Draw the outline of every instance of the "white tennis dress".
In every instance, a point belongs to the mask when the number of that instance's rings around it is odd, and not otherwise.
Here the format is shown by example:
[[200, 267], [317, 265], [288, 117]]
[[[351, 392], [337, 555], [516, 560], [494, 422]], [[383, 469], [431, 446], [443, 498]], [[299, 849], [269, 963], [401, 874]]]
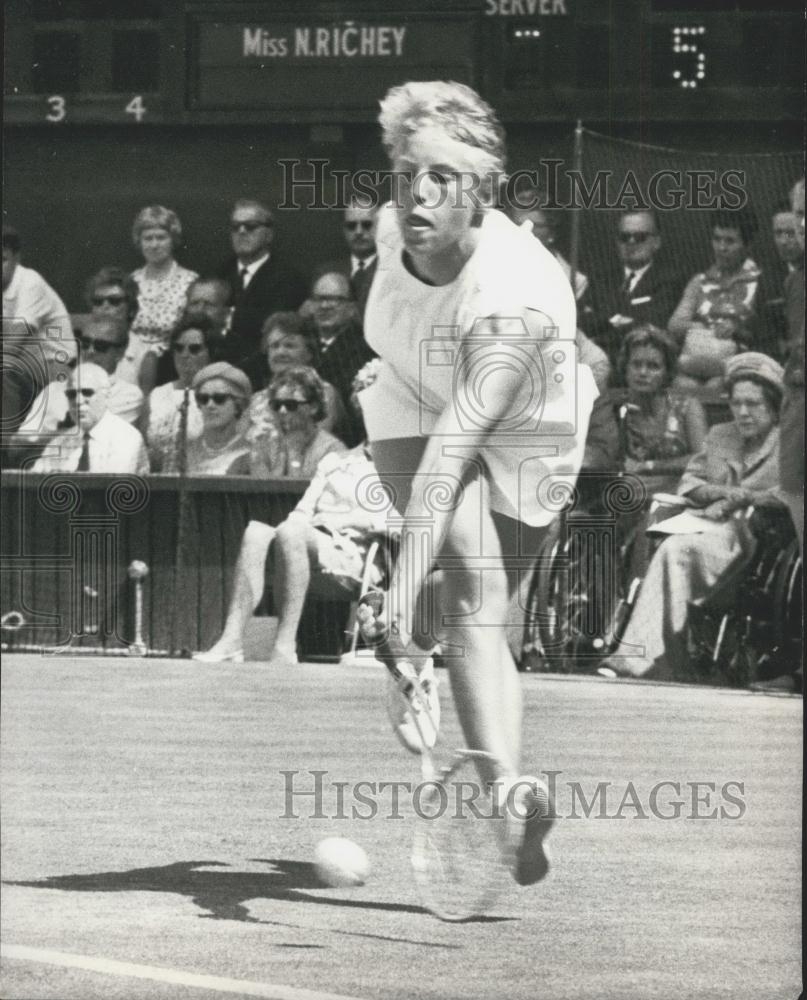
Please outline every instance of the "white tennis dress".
[[[461, 425], [469, 432], [485, 404], [485, 373], [502, 364], [519, 373], [519, 389], [509, 410], [478, 451], [487, 469], [492, 509], [536, 527], [549, 523], [562, 504], [563, 484], [573, 483], [581, 465], [591, 408], [598, 393], [589, 368], [576, 362], [575, 344], [576, 314], [574, 298], [567, 279], [554, 257], [527, 231], [515, 226], [500, 211], [486, 213], [477, 247], [455, 281], [437, 288], [420, 281], [403, 266], [403, 243], [392, 204], [380, 210], [377, 240], [379, 260], [365, 315], [365, 338], [383, 360], [378, 380], [360, 395], [369, 441], [429, 436], [446, 405], [456, 406]], [[480, 323], [490, 316], [519, 318], [526, 308], [536, 314], [529, 330], [522, 324], [507, 324], [506, 333], [491, 337]], [[457, 360], [466, 366], [465, 390], [457, 390]], [[445, 441], [455, 454], [462, 451], [463, 435]]]

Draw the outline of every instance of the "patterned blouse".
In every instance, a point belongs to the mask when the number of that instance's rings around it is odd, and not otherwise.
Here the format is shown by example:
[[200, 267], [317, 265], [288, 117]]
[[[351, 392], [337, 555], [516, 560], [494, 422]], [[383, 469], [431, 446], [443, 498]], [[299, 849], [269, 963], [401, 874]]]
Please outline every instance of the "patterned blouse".
[[174, 261], [166, 274], [156, 279], [147, 277], [145, 267], [134, 271], [131, 276], [138, 287], [138, 311], [130, 331], [130, 338], [138, 339], [159, 353], [165, 350], [171, 332], [185, 309], [187, 289], [198, 276], [196, 272], [183, 268]]
[[752, 320], [753, 308], [761, 272], [755, 262], [748, 257], [739, 271], [729, 276], [724, 276], [713, 267], [693, 278], [686, 291], [694, 296], [694, 319], [709, 327], [721, 319], [733, 319], [737, 327], [736, 341], [747, 343], [752, 335], [749, 326]]
[[650, 415], [629, 407], [625, 417], [625, 447], [627, 456], [637, 461], [660, 460], [675, 458], [693, 452], [693, 447], [687, 436], [687, 416], [690, 409], [701, 405], [691, 397], [678, 395], [668, 391], [662, 395], [658, 412]]

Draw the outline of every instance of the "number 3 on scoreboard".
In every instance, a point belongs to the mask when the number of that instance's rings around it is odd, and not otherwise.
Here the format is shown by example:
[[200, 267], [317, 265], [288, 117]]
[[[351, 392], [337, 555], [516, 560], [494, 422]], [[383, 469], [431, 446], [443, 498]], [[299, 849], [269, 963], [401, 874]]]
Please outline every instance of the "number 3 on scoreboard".
[[140, 122], [146, 113], [147, 110], [143, 103], [142, 96], [137, 95], [126, 105], [125, 109], [126, 113], [133, 115], [136, 122]]
[[47, 102], [50, 110], [46, 117], [47, 121], [56, 123], [64, 120], [66, 116], [66, 103], [64, 97], [57, 95], [47, 97]]

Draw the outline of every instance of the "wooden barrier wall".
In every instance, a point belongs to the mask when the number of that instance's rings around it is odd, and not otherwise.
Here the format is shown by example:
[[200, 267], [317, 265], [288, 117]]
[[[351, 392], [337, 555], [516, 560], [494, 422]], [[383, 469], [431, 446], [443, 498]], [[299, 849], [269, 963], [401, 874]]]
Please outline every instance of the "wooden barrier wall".
[[[123, 651], [135, 640], [135, 585], [127, 571], [134, 559], [149, 566], [143, 585], [143, 640], [151, 651], [177, 655], [210, 647], [222, 629], [231, 587], [233, 570], [244, 528], [251, 518], [277, 526], [296, 504], [308, 483], [288, 480], [257, 481], [247, 478], [196, 477], [187, 479], [182, 491], [176, 478], [3, 472], [0, 601], [4, 624], [2, 635], [5, 648], [55, 647]], [[299, 634], [306, 654], [337, 653], [344, 621], [322, 606], [307, 611]]]

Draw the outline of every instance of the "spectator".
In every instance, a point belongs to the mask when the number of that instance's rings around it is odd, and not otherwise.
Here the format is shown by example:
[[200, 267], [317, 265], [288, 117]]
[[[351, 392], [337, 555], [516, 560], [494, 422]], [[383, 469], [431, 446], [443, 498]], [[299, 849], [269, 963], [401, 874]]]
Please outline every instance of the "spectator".
[[268, 428], [268, 433], [254, 440], [252, 447], [251, 466], [252, 475], [265, 478], [284, 477], [311, 479], [320, 460], [330, 452], [343, 453], [346, 449], [342, 442], [321, 427], [320, 422], [325, 414], [323, 382], [313, 368], [303, 366], [289, 367], [274, 377], [269, 387], [269, 403], [276, 416], [276, 426]]
[[772, 267], [766, 267], [761, 277], [757, 295], [760, 324], [759, 346], [765, 353], [783, 360], [786, 354], [787, 334], [787, 324], [785, 310], [785, 287], [789, 276], [796, 272], [803, 272], [804, 249], [799, 237], [799, 222], [789, 203], [784, 203], [776, 208], [772, 216], [772, 235], [777, 259]]
[[606, 351], [612, 364], [616, 363], [624, 335], [635, 326], [646, 323], [665, 328], [680, 297], [684, 282], [676, 270], [660, 257], [663, 244], [658, 218], [651, 210], [628, 210], [619, 217], [616, 232], [616, 262], [602, 273], [592, 277], [588, 294], [581, 305], [580, 324], [588, 335]]
[[717, 210], [711, 217], [711, 239], [714, 262], [706, 272], [696, 274], [689, 282], [677, 307], [668, 324], [668, 329], [681, 347], [676, 384], [682, 392], [700, 388], [720, 389], [727, 359], [750, 345], [754, 338], [754, 308], [760, 273], [758, 266], [747, 254], [757, 227], [755, 216], [747, 209], [740, 211]]
[[[59, 431], [59, 420], [47, 409], [52, 392], [58, 395], [60, 406], [56, 411], [66, 418], [67, 404], [63, 388], [70, 371], [76, 364], [76, 343], [45, 339], [29, 346], [24, 357], [18, 356], [3, 369], [3, 416], [4, 446], [2, 454], [4, 467], [20, 467], [38, 456], [47, 438]], [[33, 382], [46, 385], [32, 401], [28, 394]], [[48, 433], [43, 433], [42, 425], [48, 426]]]
[[[320, 341], [321, 358], [318, 371], [322, 379], [332, 384], [339, 394], [345, 407], [349, 405], [352, 382], [359, 369], [375, 356], [364, 338], [350, 284], [346, 276], [337, 272], [327, 272], [314, 281], [309, 299], [306, 306], [317, 328]], [[359, 434], [361, 440], [361, 429], [357, 419], [352, 436]]]
[[620, 382], [627, 390], [625, 404], [620, 411], [625, 471], [647, 478], [651, 489], [666, 490], [671, 488], [694, 454], [701, 450], [708, 430], [706, 415], [700, 401], [690, 396], [682, 396], [670, 389], [674, 377], [677, 354], [676, 346], [666, 333], [650, 325], [641, 325], [627, 334], [620, 352], [618, 369]]
[[361, 503], [361, 497], [378, 495], [381, 488], [365, 444], [344, 454], [331, 452], [321, 459], [306, 493], [286, 520], [277, 528], [255, 521], [249, 523], [243, 537], [235, 573], [233, 590], [223, 634], [211, 649], [193, 657], [204, 662], [243, 661], [243, 630], [262, 597], [266, 570], [270, 573], [274, 602], [278, 617], [278, 630], [270, 665], [281, 667], [297, 666], [296, 636], [306, 595], [313, 593], [331, 599], [355, 597], [359, 591], [370, 535], [386, 531], [387, 510]]
[[[805, 453], [804, 432], [805, 410], [804, 386], [805, 368], [805, 306], [804, 253], [805, 184], [801, 178], [790, 191], [790, 203], [797, 222], [797, 234], [802, 252], [801, 266], [788, 277], [785, 286], [785, 306], [788, 334], [788, 351], [784, 377], [784, 396], [782, 405], [779, 480], [782, 497], [789, 510], [803, 564], [804, 528], [804, 461]], [[797, 667], [769, 680], [757, 682], [751, 685], [752, 690], [795, 693], [803, 691], [803, 665], [798, 663]]]
[[[262, 345], [267, 365], [268, 381], [292, 367], [303, 365], [317, 369], [320, 357], [319, 336], [314, 322], [298, 313], [273, 313], [264, 323]], [[271, 407], [269, 389], [263, 389], [253, 395], [249, 410], [250, 430], [248, 434], [251, 440], [270, 432], [271, 428], [277, 428], [277, 417]], [[345, 410], [339, 395], [330, 383], [323, 382], [325, 405], [325, 415], [320, 425], [340, 438], [347, 432]]]
[[[198, 278], [188, 287], [185, 308], [181, 322], [190, 317], [203, 319], [212, 329], [209, 346], [212, 351], [210, 361], [223, 359], [226, 353], [225, 338], [228, 333], [231, 309], [228, 304], [229, 296], [229, 285], [219, 278]], [[155, 380], [158, 387], [176, 381], [179, 376], [175, 366], [173, 353], [169, 350], [158, 361]]]
[[[528, 225], [533, 235], [552, 253], [571, 283], [571, 266], [557, 248], [558, 217], [555, 211], [537, 207], [523, 208], [515, 205], [510, 211], [511, 218], [519, 226]], [[589, 283], [587, 276], [576, 270], [574, 281], [575, 300], [580, 301], [588, 287]], [[541, 196], [540, 192], [532, 188], [524, 188], [519, 194], [519, 201], [524, 205], [536, 204]]]
[[576, 334], [577, 358], [579, 363], [586, 365], [591, 371], [597, 388], [600, 393], [604, 393], [609, 384], [611, 376], [611, 364], [606, 353], [585, 334], [581, 329], [577, 327]]
[[[196, 396], [196, 403], [202, 415], [203, 428], [201, 435], [187, 444], [185, 469], [188, 474], [225, 475], [250, 475], [249, 444], [241, 429], [240, 419], [248, 406], [251, 394], [251, 385], [245, 373], [226, 362], [220, 361], [209, 365], [197, 372], [192, 381], [192, 388]], [[180, 454], [178, 466], [181, 472], [183, 463]]]
[[[110, 378], [105, 390], [105, 405], [111, 413], [131, 424], [137, 423], [143, 409], [143, 395], [139, 388], [117, 377], [116, 369], [126, 350], [127, 336], [125, 321], [121, 319], [91, 317], [86, 323], [79, 339], [81, 364], [101, 367]], [[57, 378], [45, 387], [34, 402], [28, 415], [15, 438], [15, 442], [29, 445], [42, 445], [51, 437], [64, 429], [64, 422], [70, 423], [70, 412], [63, 382]]]
[[377, 220], [377, 206], [368, 199], [353, 197], [346, 209], [343, 223], [345, 238], [350, 255], [349, 271], [352, 294], [357, 304], [360, 317], [363, 316], [378, 261], [375, 241]]
[[108, 404], [110, 377], [104, 369], [93, 363], [81, 363], [70, 374], [65, 392], [69, 407], [72, 426], [53, 437], [31, 469], [35, 472], [88, 472], [145, 475], [149, 470], [145, 446], [140, 433], [127, 422], [110, 411]]
[[[704, 529], [701, 533], [671, 534], [652, 558], [620, 647], [599, 668], [614, 675], [674, 677], [688, 665], [688, 654], [686, 629], [689, 604], [708, 595], [717, 582], [749, 557], [754, 544], [746, 522], [731, 515], [750, 505], [777, 505], [779, 434], [777, 423], [783, 385], [783, 370], [775, 360], [754, 351], [737, 355], [727, 363], [727, 377], [733, 422], [716, 425], [709, 431], [703, 449], [690, 460], [677, 491], [702, 513]], [[644, 655], [631, 655], [642, 648]]]
[[[176, 213], [162, 206], [154, 205], [141, 209], [134, 221], [132, 236], [135, 247], [143, 256], [146, 265], [133, 272], [132, 276], [138, 288], [138, 311], [130, 332], [130, 350], [133, 354], [138, 383], [147, 391], [153, 388], [156, 372], [156, 361], [166, 350], [170, 333], [184, 311], [187, 289], [198, 274], [179, 266], [174, 256], [182, 240], [182, 226]], [[154, 354], [144, 369], [143, 364], [147, 354]]]
[[[94, 318], [111, 318], [125, 323], [128, 331], [138, 311], [138, 287], [132, 277], [118, 267], [104, 267], [89, 279], [85, 288], [85, 301], [90, 315]], [[135, 348], [130, 350], [129, 345], [115, 370], [116, 378], [138, 385], [137, 375], [138, 361]], [[77, 335], [81, 335], [82, 330], [77, 330]]]
[[274, 238], [274, 216], [267, 206], [257, 200], [243, 199], [236, 202], [231, 213], [230, 228], [234, 257], [221, 269], [220, 276], [230, 285], [230, 303], [234, 306], [227, 342], [227, 359], [259, 380], [265, 364], [259, 352], [262, 326], [267, 316], [276, 311], [295, 310], [302, 304], [306, 293], [304, 279], [272, 249]]
[[51, 340], [62, 345], [64, 350], [75, 351], [75, 339], [66, 308], [57, 294], [38, 273], [20, 263], [21, 244], [17, 230], [3, 225], [3, 302], [2, 353], [3, 427], [6, 434], [18, 428], [46, 383], [47, 366], [38, 347], [32, 351], [33, 343]]
[[6, 342], [23, 341], [27, 337], [43, 338], [72, 343], [75, 339], [67, 309], [58, 295], [38, 272], [20, 264], [21, 241], [16, 229], [3, 225], [3, 264], [2, 271], [3, 293], [3, 333], [5, 350]]
[[215, 357], [218, 341], [213, 323], [204, 316], [198, 314], [182, 320], [171, 335], [170, 350], [176, 374], [175, 379], [154, 389], [148, 398], [144, 423], [151, 468], [153, 472], [176, 473], [179, 467], [178, 447], [182, 421], [183, 406], [186, 406], [185, 442], [191, 443], [202, 435], [203, 421], [191, 386], [197, 373], [210, 364]]
[[228, 304], [230, 292], [228, 284], [223, 279], [212, 277], [199, 277], [188, 288], [184, 314], [195, 316], [205, 316], [210, 323], [214, 334], [219, 338], [223, 339], [229, 331], [231, 309]]

